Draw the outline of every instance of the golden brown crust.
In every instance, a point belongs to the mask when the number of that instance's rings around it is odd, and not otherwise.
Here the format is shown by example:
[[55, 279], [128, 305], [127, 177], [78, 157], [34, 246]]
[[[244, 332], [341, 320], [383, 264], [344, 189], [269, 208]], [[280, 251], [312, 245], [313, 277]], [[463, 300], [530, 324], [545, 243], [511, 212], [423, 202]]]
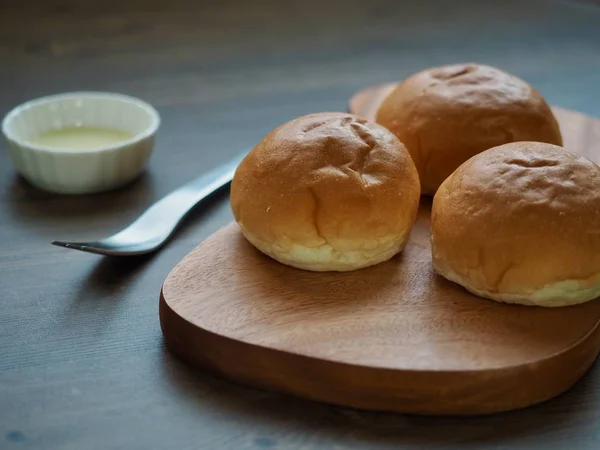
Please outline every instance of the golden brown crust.
[[[350, 114], [342, 113], [320, 113], [300, 117], [277, 128], [267, 135], [242, 162], [238, 168], [231, 186], [231, 204], [234, 215], [249, 240], [263, 251], [284, 263], [314, 270], [348, 270], [373, 263], [379, 258], [389, 258], [403, 247], [416, 217], [420, 193], [418, 175], [408, 152], [395, 136], [383, 127]], [[295, 264], [295, 258], [303, 259]]]
[[407, 147], [418, 169], [423, 193], [433, 195], [441, 183], [461, 164], [472, 156], [494, 146], [517, 141], [536, 141], [562, 145], [562, 140], [558, 124], [549, 106], [538, 92], [523, 80], [493, 67], [474, 64], [457, 64], [433, 68], [414, 74], [398, 85], [382, 104], [377, 113], [376, 121], [392, 131]]
[[432, 246], [434, 266], [439, 273], [479, 294], [502, 301], [549, 306], [578, 303], [600, 295], [600, 168], [584, 157], [554, 145], [530, 142], [519, 142], [495, 147], [472, 158], [462, 165], [442, 184], [434, 197], [432, 211]]

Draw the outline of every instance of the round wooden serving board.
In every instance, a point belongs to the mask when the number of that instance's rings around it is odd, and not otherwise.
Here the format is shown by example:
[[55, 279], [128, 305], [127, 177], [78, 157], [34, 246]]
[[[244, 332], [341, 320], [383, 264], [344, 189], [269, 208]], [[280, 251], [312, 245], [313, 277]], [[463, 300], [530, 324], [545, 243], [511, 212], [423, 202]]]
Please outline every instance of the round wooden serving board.
[[[600, 300], [573, 307], [551, 309], [502, 304], [476, 297], [433, 273], [430, 259], [429, 226], [430, 199], [423, 198], [417, 222], [405, 251], [387, 263], [348, 273], [313, 273], [284, 266], [258, 252], [242, 236], [236, 224], [229, 225], [203, 242], [179, 263], [164, 282], [160, 303], [161, 326], [169, 348], [190, 363], [238, 382], [325, 402], [357, 408], [423, 414], [482, 414], [524, 407], [550, 398], [568, 389], [590, 368], [600, 349]], [[567, 147], [593, 158], [600, 156], [600, 122], [579, 113], [556, 109]], [[371, 118], [381, 99], [390, 90], [390, 85], [364, 90], [352, 99], [350, 111]]]

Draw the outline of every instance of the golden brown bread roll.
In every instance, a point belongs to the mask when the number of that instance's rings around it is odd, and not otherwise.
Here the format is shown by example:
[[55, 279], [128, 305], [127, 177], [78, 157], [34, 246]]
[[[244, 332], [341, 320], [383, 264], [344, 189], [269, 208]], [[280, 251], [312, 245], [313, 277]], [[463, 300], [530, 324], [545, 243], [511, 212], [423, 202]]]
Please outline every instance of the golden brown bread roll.
[[600, 167], [584, 157], [554, 145], [530, 142], [518, 142], [495, 147], [475, 156], [462, 165], [441, 185], [434, 198], [432, 209], [432, 256], [435, 270], [444, 277], [461, 285], [477, 295], [504, 302], [544, 306], [561, 306], [582, 303], [600, 296]]
[[378, 111], [375, 121], [391, 130], [407, 147], [417, 167], [421, 181], [422, 193], [433, 195], [441, 183], [461, 164], [472, 156], [497, 145], [518, 141], [536, 141], [562, 145], [562, 139], [558, 124], [550, 108], [540, 94], [523, 80], [493, 67], [474, 64], [458, 64], [433, 68], [414, 74], [398, 85], [384, 101]]
[[280, 126], [267, 135], [247, 156], [238, 167], [231, 186], [231, 205], [236, 220], [246, 238], [261, 251], [284, 264], [313, 271], [348, 271], [376, 264], [389, 259], [404, 248], [415, 220], [420, 196], [418, 174], [407, 150], [395, 136], [383, 127], [350, 114], [333, 112], [313, 114], [300, 117]]

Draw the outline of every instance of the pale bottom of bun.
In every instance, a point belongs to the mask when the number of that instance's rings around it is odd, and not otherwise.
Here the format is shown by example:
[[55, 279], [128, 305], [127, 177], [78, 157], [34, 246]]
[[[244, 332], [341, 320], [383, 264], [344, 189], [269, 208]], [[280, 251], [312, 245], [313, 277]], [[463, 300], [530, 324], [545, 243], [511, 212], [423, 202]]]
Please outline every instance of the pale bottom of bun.
[[[268, 243], [258, 239], [241, 227], [242, 232], [249, 242], [263, 253], [283, 264], [300, 269], [319, 272], [332, 271], [342, 272], [355, 270], [375, 265], [388, 260], [403, 250], [408, 239], [408, 235], [379, 238], [374, 246], [373, 239], [369, 243], [369, 249], [357, 251], [339, 251], [327, 243], [312, 247], [295, 243], [290, 243], [283, 245]], [[343, 242], [338, 243], [343, 247]], [[353, 248], [357, 244], [353, 242]]]
[[470, 292], [478, 296], [505, 303], [517, 304], [529, 306], [554, 307], [570, 306], [587, 302], [600, 297], [600, 273], [588, 280], [565, 280], [544, 286], [543, 288], [535, 290], [528, 290], [524, 289], [519, 292], [502, 292], [485, 290], [473, 287], [469, 280], [460, 276], [448, 268], [441, 268], [438, 263], [433, 265], [438, 274], [447, 279], [460, 285]]

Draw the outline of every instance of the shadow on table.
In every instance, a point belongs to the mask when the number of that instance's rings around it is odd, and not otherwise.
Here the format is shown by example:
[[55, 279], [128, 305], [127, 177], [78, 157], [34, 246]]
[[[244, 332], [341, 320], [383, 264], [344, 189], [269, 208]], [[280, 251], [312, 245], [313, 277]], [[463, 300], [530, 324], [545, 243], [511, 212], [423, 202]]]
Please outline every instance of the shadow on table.
[[123, 257], [97, 256], [99, 261], [80, 285], [80, 291], [83, 293], [92, 293], [93, 298], [101, 298], [107, 295], [111, 295], [121, 290], [133, 279], [140, 273], [151, 259], [153, 254], [146, 255]]
[[[578, 424], [591, 423], [594, 419], [589, 398], [593, 377], [599, 372], [596, 366], [570, 391], [548, 402], [521, 410], [484, 416], [464, 417], [431, 417], [361, 411], [317, 403], [240, 386], [192, 369], [165, 348], [162, 360], [162, 367], [166, 378], [184, 401], [194, 404], [199, 409], [221, 410], [235, 421], [251, 421], [257, 425], [269, 425], [286, 429], [304, 437], [304, 441], [326, 441], [339, 448], [383, 445], [392, 448], [399, 446], [423, 448], [456, 446], [461, 449], [483, 445], [524, 445], [527, 441], [544, 435], [560, 429], [572, 428]], [[541, 437], [551, 445], [551, 437]]]
[[[102, 317], [104, 321], [111, 321], [112, 312], [116, 312], [120, 307], [121, 300], [126, 298], [126, 294], [145, 272], [151, 263], [162, 249], [155, 252], [143, 255], [131, 256], [109, 256], [91, 255], [98, 260], [85, 277], [79, 280], [77, 290], [69, 307], [74, 312], [84, 309], [99, 309], [103, 311]], [[219, 192], [205, 200], [190, 212], [175, 234], [170, 238], [174, 239], [178, 234], [182, 234], [195, 223], [215, 212], [221, 206], [227, 190], [222, 188]], [[169, 245], [168, 241], [165, 245]]]
[[144, 271], [153, 256], [138, 256], [122, 258], [97, 256], [98, 262], [89, 273], [78, 281], [76, 290], [71, 298], [64, 315], [65, 326], [72, 327], [86, 327], [86, 334], [98, 335], [106, 333], [109, 325], [122, 313], [124, 307], [122, 303], [128, 299], [127, 292], [131, 290], [136, 280]]
[[146, 171], [142, 175], [127, 184], [116, 189], [100, 193], [85, 195], [68, 195], [56, 194], [37, 189], [17, 174], [7, 188], [6, 201], [8, 207], [15, 217], [24, 221], [35, 221], [41, 223], [66, 225], [70, 223], [83, 221], [90, 226], [94, 224], [89, 221], [106, 219], [135, 205], [150, 203], [154, 195], [156, 184], [153, 175]]

